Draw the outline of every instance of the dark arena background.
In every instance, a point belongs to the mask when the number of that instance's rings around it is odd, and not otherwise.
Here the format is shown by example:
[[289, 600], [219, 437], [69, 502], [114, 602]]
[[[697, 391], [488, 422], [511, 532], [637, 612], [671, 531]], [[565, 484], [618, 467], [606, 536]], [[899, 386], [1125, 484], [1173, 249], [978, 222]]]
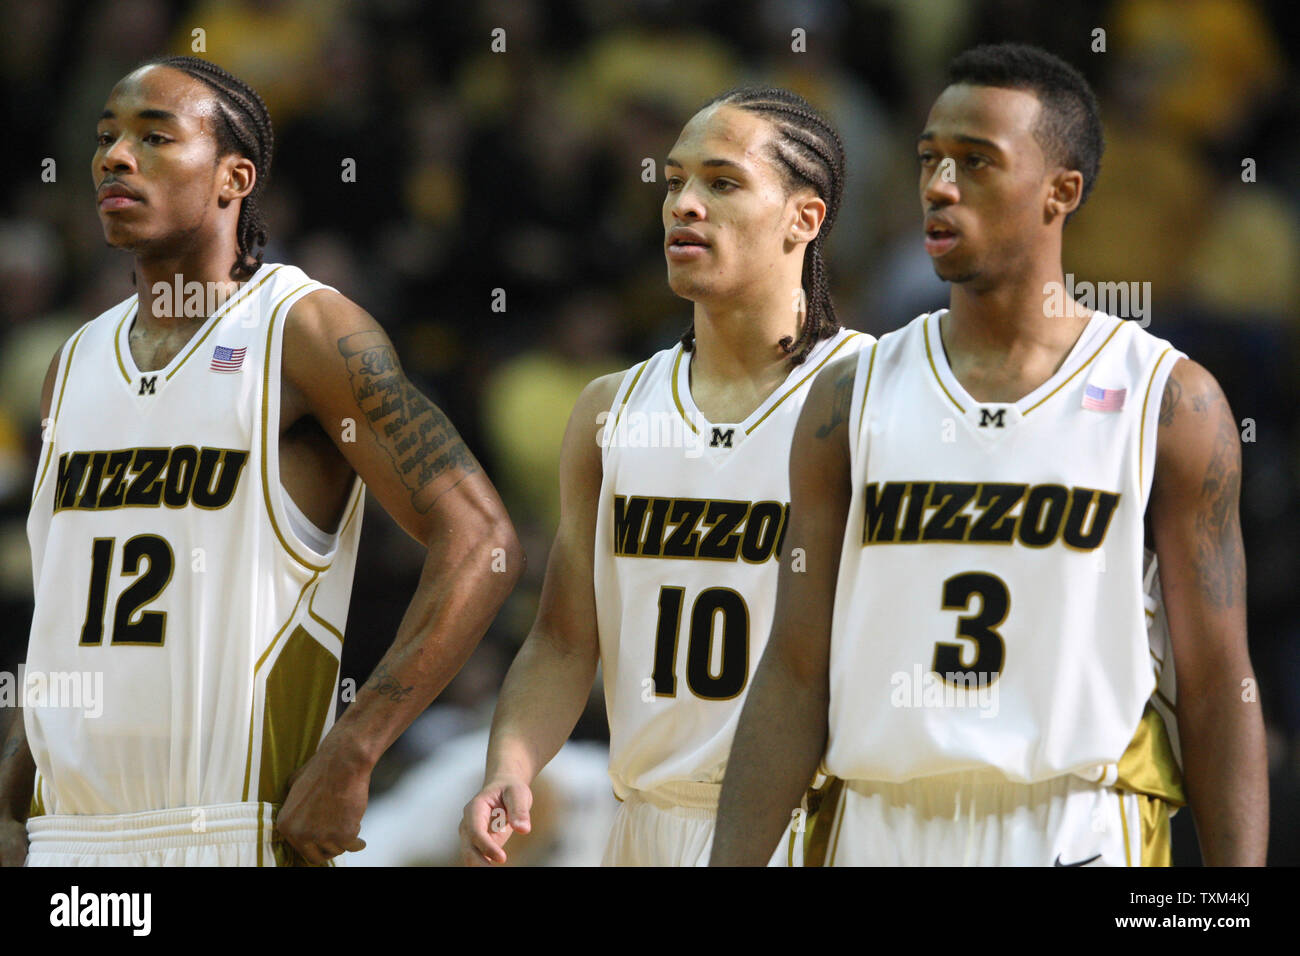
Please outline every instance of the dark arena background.
[[[197, 3], [28, 1], [7, 6], [0, 43], [6, 102], [5, 184], [0, 210], [0, 670], [13, 673], [24, 656], [31, 613], [31, 562], [24, 528], [40, 442], [40, 382], [55, 350], [79, 325], [132, 294], [130, 257], [105, 246], [89, 178], [96, 120], [112, 84], [143, 59], [162, 53], [201, 55], [249, 82], [266, 99], [276, 131], [273, 173], [264, 204], [271, 236], [266, 261], [292, 262], [362, 305], [387, 328], [413, 380], [451, 416], [501, 492], [530, 558], [527, 573], [466, 668], [380, 762], [362, 835], [370, 845], [348, 865], [455, 864], [460, 810], [478, 788], [496, 689], [532, 621], [558, 512], [557, 461], [566, 418], [585, 382], [670, 346], [690, 322], [691, 306], [668, 290], [662, 244], [663, 158], [692, 112], [720, 90], [753, 82], [791, 87], [829, 114], [846, 139], [849, 187], [827, 250], [833, 293], [844, 324], [880, 335], [948, 301], [923, 248], [914, 143], [952, 55], [978, 42], [1023, 41], [1045, 46], [1082, 70], [1099, 94], [1107, 144], [1096, 192], [1065, 231], [1065, 269], [1080, 281], [1137, 283], [1148, 290], [1149, 331], [1174, 343], [1218, 377], [1243, 428], [1242, 520], [1248, 557], [1249, 639], [1267, 722], [1272, 795], [1270, 864], [1300, 864], [1300, 435], [1297, 365], [1300, 304], [1300, 23], [1289, 3], [1235, 0], [1054, 0], [880, 0], [426, 3], [415, 0], [211, 0]], [[598, 863], [614, 804], [605, 772], [605, 718], [599, 682], [571, 743], [538, 782], [534, 837], [511, 840], [511, 863], [547, 865]], [[424, 552], [370, 501], [346, 632], [340, 708], [386, 650], [417, 582]], [[1199, 865], [1190, 811], [1174, 818], [1174, 863]], [[16, 711], [0, 708], [0, 730]]]

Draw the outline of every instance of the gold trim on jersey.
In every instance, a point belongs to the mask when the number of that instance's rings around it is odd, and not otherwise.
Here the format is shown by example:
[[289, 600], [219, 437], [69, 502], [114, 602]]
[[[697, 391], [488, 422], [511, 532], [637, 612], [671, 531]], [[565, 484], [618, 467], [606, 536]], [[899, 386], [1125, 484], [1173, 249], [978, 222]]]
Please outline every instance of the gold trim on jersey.
[[[164, 381], [168, 381], [186, 362], [212, 332], [223, 317], [244, 301], [257, 289], [284, 266], [278, 265], [253, 285], [240, 288], [231, 299], [224, 303], [206, 319], [199, 338], [174, 367], [164, 375]], [[123, 324], [138, 311], [139, 298], [137, 293], [134, 304], [134, 310], [117, 325], [114, 334], [114, 348], [119, 368], [127, 384], [132, 385], [133, 381], [125, 366], [121, 350], [121, 336]], [[162, 369], [140, 370], [142, 374], [161, 373]]]
[[51, 436], [49, 440], [43, 442], [42, 454], [46, 457], [37, 484], [32, 496], [33, 504], [38, 495], [49, 467], [50, 462], [54, 457], [54, 439], [53, 434], [56, 427], [63, 397], [70, 371], [73, 354], [80, 338], [89, 326], [89, 322], [75, 334], [70, 341], [67, 353], [62, 362], [63, 372], [61, 377], [58, 396], [50, 421]]
[[[805, 825], [803, 867], [828, 866], [833, 855], [833, 849], [828, 859], [828, 846], [831, 833], [842, 814], [841, 809], [844, 780], [829, 776], [821, 788], [811, 788], [807, 794], [808, 810]], [[793, 843], [790, 855], [793, 866]]]
[[[1046, 402], [1062, 389], [1075, 377], [1092, 363], [1124, 324], [1124, 320], [1116, 320], [1115, 327], [1097, 349], [1072, 372], [1045, 396], [1021, 412], [1023, 417]], [[942, 390], [959, 412], [965, 414], [966, 410], [947, 389], [938, 370], [934, 358], [930, 338], [930, 322], [928, 316], [923, 326], [927, 358], [936, 380]], [[938, 318], [935, 318], [936, 335], [940, 335]]]
[[1164, 801], [1142, 794], [1137, 795], [1141, 829], [1140, 864], [1145, 867], [1171, 867], [1171, 830], [1169, 806]]
[[1116, 324], [1111, 332], [1091, 356], [1087, 359], [1054, 389], [1032, 406], [1022, 412], [1022, 416], [1027, 414], [1047, 401], [1063, 388], [1075, 377], [1092, 363], [1124, 324], [1124, 320], [1116, 319]]
[[874, 360], [876, 356], [877, 349], [877, 345], [873, 344], [871, 348], [871, 356], [869, 360], [868, 373], [863, 392], [862, 403], [860, 410], [859, 421], [859, 432], [861, 429], [861, 425], [862, 419], [865, 414], [865, 407], [874, 368]]
[[37, 772], [35, 779], [35, 784], [29, 808], [28, 818], [46, 815], [47, 811], [41, 794], [43, 783], [43, 777]]
[[204, 340], [211, 334], [221, 319], [234, 310], [237, 305], [241, 304], [284, 266], [278, 265], [252, 286], [246, 286], [237, 292], [233, 298], [221, 306], [210, 318], [208, 326], [184, 357], [164, 377], [164, 381], [168, 381], [201, 346]]
[[1172, 712], [1176, 712], [1176, 707], [1174, 703], [1168, 700], [1162, 692], [1157, 688], [1153, 694]]
[[854, 332], [847, 336], [814, 368], [795, 385], [789, 389], [770, 405], [766, 412], [752, 425], [744, 431], [747, 435], [752, 433], [784, 400], [797, 391], [834, 357], [836, 353], [852, 340], [863, 333]]
[[319, 584], [312, 592], [312, 594], [308, 601], [307, 609], [307, 613], [310, 618], [319, 624], [338, 639], [341, 646], [344, 640], [343, 634], [326, 620], [314, 612], [312, 606], [314, 599], [319, 589]]
[[609, 433], [613, 433], [616, 428], [622, 412], [630, 399], [632, 393], [645, 369], [649, 363], [649, 359], [641, 363], [628, 388], [616, 413]]
[[1139, 489], [1143, 488], [1144, 463], [1145, 429], [1146, 413], [1151, 389], [1157, 376], [1159, 368], [1165, 358], [1170, 352], [1174, 351], [1172, 347], [1168, 347], [1160, 354], [1154, 367], [1144, 397], [1140, 422], [1139, 437]]
[[[262, 388], [261, 439], [261, 464], [262, 490], [268, 518], [275, 536], [290, 557], [305, 568], [318, 573], [328, 570], [332, 563], [332, 558], [323, 564], [317, 564], [299, 555], [289, 543], [278, 524], [272, 499], [268, 471], [268, 444], [272, 346], [277, 316], [286, 301], [308, 285], [318, 284], [314, 280], [302, 284], [284, 295], [275, 306], [267, 330], [267, 344], [265, 353]], [[351, 519], [351, 512], [337, 533], [340, 538]], [[359, 480], [354, 479], [352, 494], [359, 501], [358, 490]], [[279, 436], [277, 427], [276, 439], [278, 443]], [[355, 499], [352, 507], [355, 512]]]
[[280, 637], [294, 619], [308, 589], [319, 578], [319, 571], [304, 583], [290, 614], [277, 631], [273, 640], [256, 662], [253, 673], [253, 703], [250, 715], [250, 728], [242, 800], [248, 801], [251, 776], [251, 761], [252, 757], [256, 710], [257, 673], [278, 642]]
[[263, 704], [262, 746], [260, 756], [258, 800], [282, 804], [287, 796], [289, 779], [315, 752], [329, 716], [340, 660], [299, 624], [290, 635], [266, 677]]
[[1182, 771], [1174, 754], [1172, 743], [1163, 719], [1152, 703], [1148, 702], [1138, 726], [1128, 746], [1118, 762], [1115, 789], [1151, 796], [1177, 807], [1185, 805], [1187, 801]]
[[125, 366], [121, 352], [121, 332], [123, 324], [138, 311], [139, 301], [137, 293], [134, 303], [128, 305], [127, 314], [120, 320], [113, 333], [114, 349], [117, 363], [125, 382], [129, 385], [134, 384]]
[[[839, 795], [833, 802], [834, 809], [831, 822], [834, 833], [830, 846], [830, 852], [823, 865], [833, 868], [846, 812], [845, 804], [847, 797], [848, 788], [841, 785]], [[844, 781], [837, 781], [842, 784]]]
[[[787, 398], [797, 391], [827, 363], [843, 347], [862, 333], [853, 332], [847, 336], [814, 368], [794, 385], [781, 394], [754, 423], [745, 429], [745, 434], [749, 435]], [[671, 392], [674, 403], [680, 415], [693, 432], [699, 433], [698, 429], [686, 414], [678, 388], [678, 378], [681, 361], [686, 352], [681, 348], [675, 360], [671, 376]]]
[[671, 392], [674, 403], [680, 415], [693, 432], [698, 434], [698, 430], [693, 422], [687, 416], [680, 398], [677, 384], [679, 369], [685, 349], [680, 347], [671, 374]]
[[[933, 355], [929, 332], [930, 318], [935, 313], [930, 313], [923, 324], [923, 335], [928, 362], [937, 383], [952, 404], [964, 415], [966, 410], [947, 389], [937, 368]], [[937, 327], [939, 319], [934, 319]]]

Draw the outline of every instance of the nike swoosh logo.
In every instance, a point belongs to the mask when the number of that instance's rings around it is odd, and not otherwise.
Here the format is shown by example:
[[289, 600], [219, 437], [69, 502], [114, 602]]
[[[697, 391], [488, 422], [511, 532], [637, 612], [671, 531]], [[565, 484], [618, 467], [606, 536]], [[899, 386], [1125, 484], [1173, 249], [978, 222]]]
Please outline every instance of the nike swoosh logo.
[[1101, 858], [1101, 853], [1088, 858], [1077, 862], [1066, 863], [1062, 863], [1060, 854], [1059, 853], [1054, 862], [1054, 866], [1059, 867], [1081, 867]]

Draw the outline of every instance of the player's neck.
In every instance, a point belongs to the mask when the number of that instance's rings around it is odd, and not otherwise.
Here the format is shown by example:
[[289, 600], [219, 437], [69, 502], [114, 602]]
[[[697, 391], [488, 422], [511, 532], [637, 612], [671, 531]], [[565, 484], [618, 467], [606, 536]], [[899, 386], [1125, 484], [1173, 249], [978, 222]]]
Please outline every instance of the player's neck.
[[788, 355], [778, 343], [785, 337], [798, 338], [804, 313], [794, 311], [788, 303], [767, 303], [765, 307], [756, 307], [751, 302], [723, 305], [696, 303], [694, 313], [695, 341], [691, 372], [693, 382], [715, 382], [746, 380], [759, 383], [774, 378], [773, 386], [784, 379], [789, 370]]
[[940, 322], [940, 335], [947, 361], [954, 376], [977, 402], [1016, 402], [1050, 379], [1063, 365], [1093, 315], [1070, 300], [1071, 310], [1044, 307], [1052, 302], [1043, 291], [1047, 283], [1062, 281], [1058, 265], [1055, 276], [1039, 274], [1024, 281], [1000, 284], [996, 289], [978, 291], [966, 284], [953, 287], [950, 312]]
[[136, 255], [134, 267], [136, 288], [139, 296], [138, 324], [160, 328], [177, 328], [200, 323], [211, 315], [242, 283], [229, 277], [233, 259], [230, 252], [231, 244], [228, 240], [217, 249], [196, 249], [173, 255]]
[[[1062, 359], [1091, 319], [1092, 312], [1072, 301], [1043, 291], [1052, 283], [1058, 283], [1054, 288], [1065, 288], [1059, 261], [1053, 268], [1040, 270], [999, 283], [994, 289], [977, 289], [972, 282], [952, 286], [949, 311], [943, 322], [943, 343], [949, 355], [1000, 356], [1011, 358], [1020, 353], [1043, 351], [1060, 351]], [[1061, 309], [1056, 306], [1063, 301], [1072, 308]]]

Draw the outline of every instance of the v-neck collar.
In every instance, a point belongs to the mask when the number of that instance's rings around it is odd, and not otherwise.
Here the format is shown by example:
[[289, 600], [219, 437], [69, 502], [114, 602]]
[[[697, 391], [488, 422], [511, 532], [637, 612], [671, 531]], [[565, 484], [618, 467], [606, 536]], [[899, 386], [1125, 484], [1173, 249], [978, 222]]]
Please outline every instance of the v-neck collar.
[[923, 321], [924, 343], [930, 366], [941, 388], [957, 410], [965, 414], [969, 409], [985, 405], [1013, 405], [1022, 416], [1027, 414], [1050, 398], [1093, 361], [1124, 324], [1122, 320], [1096, 310], [1065, 359], [1055, 373], [1039, 386], [1015, 402], [980, 402], [975, 400], [961, 384], [951, 369], [941, 338], [940, 320], [949, 310], [943, 309], [928, 314]]
[[138, 293], [133, 297], [125, 315], [119, 324], [115, 334], [115, 347], [118, 366], [125, 381], [129, 386], [145, 376], [157, 376], [160, 380], [159, 384], [165, 384], [203, 344], [219, 322], [235, 308], [245, 302], [253, 292], [272, 276], [280, 267], [266, 270], [266, 264], [262, 264], [244, 283], [241, 287], [214, 311], [164, 367], [155, 370], [143, 371], [138, 368], [130, 348], [129, 335], [139, 308], [139, 298]]
[[705, 417], [695, 404], [690, 388], [689, 372], [692, 353], [688, 353], [678, 344], [671, 378], [673, 398], [679, 412], [692, 430], [697, 430], [697, 422], [708, 428], [734, 428], [748, 434], [762, 422], [774, 408], [819, 370], [847, 343], [860, 333], [851, 332], [841, 337], [833, 348], [825, 348], [831, 339], [820, 341], [804, 363], [791, 369], [784, 380], [741, 422], [712, 422]]

